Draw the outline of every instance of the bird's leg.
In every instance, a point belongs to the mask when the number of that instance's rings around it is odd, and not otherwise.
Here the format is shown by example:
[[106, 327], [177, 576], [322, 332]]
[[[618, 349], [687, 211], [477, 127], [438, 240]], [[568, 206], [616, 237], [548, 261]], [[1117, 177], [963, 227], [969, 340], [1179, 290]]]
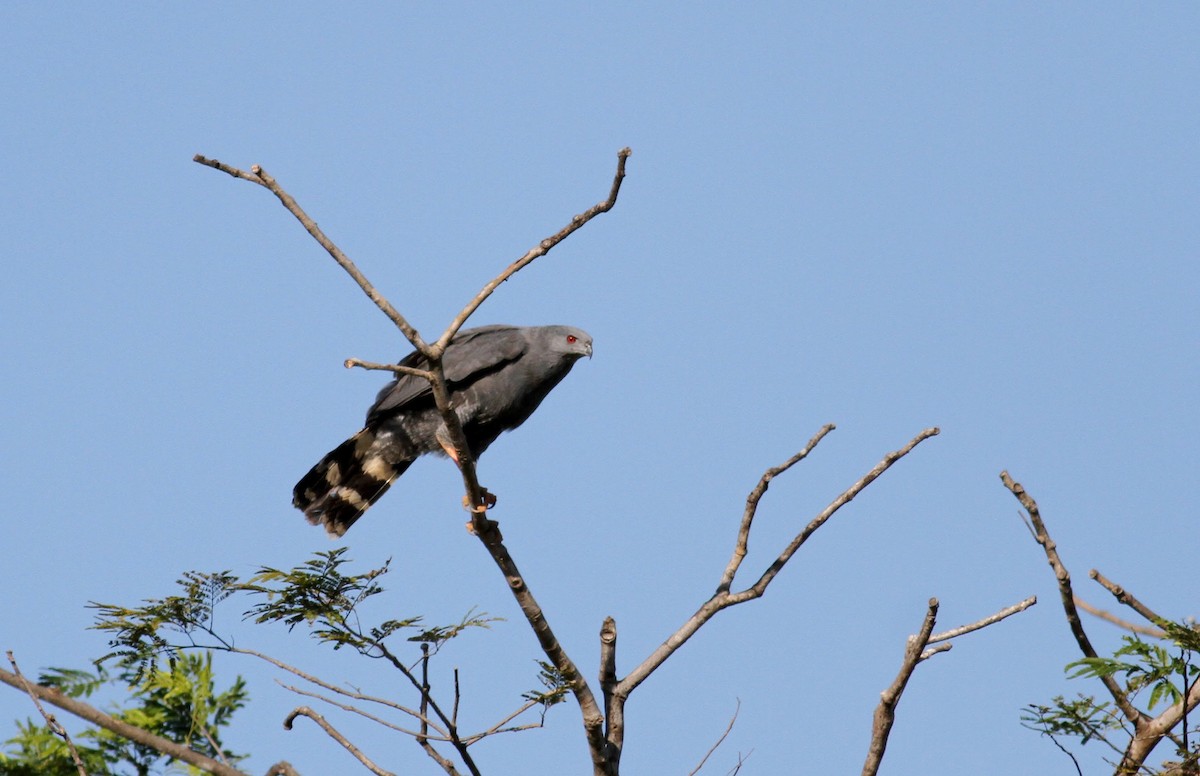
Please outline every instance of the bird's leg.
[[435, 437], [439, 444], [450, 459], [461, 469], [457, 450], [449, 438], [444, 427], [436, 432]]
[[[476, 514], [482, 514], [497, 504], [497, 497], [480, 484], [481, 502], [473, 506], [468, 496], [464, 495], [462, 500], [464, 508]], [[452, 442], [440, 430], [436, 435], [437, 440], [447, 455], [461, 469], [461, 465], [457, 451]]]
[[462, 499], [464, 508], [473, 513], [479, 514], [483, 514], [497, 503], [497, 497], [481, 485], [480, 487], [481, 501], [478, 505], [472, 506], [468, 495], [464, 495]]

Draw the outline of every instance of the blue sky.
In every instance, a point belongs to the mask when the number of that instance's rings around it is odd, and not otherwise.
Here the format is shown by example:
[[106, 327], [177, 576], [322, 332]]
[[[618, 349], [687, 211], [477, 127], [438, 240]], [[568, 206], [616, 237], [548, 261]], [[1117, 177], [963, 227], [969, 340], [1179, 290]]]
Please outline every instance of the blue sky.
[[[634, 149], [619, 205], [497, 291], [471, 322], [573, 323], [595, 336], [596, 358], [579, 365], [522, 430], [499, 440], [482, 460], [481, 481], [501, 497], [495, 516], [559, 636], [589, 677], [595, 677], [601, 619], [617, 618], [623, 674], [709, 596], [729, 556], [745, 496], [764, 469], [787, 458], [827, 421], [839, 426], [808, 461], [774, 483], [762, 506], [743, 574], [753, 578], [804, 523], [880, 458], [929, 425], [943, 429], [820, 530], [760, 601], [721, 614], [632, 696], [624, 764], [629, 773], [688, 773], [724, 728], [739, 698], [742, 715], [705, 772], [721, 774], [752, 749], [742, 773], [856, 773], [865, 755], [872, 711], [931, 595], [942, 599], [940, 627], [961, 625], [1036, 593], [1042, 603], [921, 666], [903, 699], [883, 769], [887, 774], [1074, 772], [1064, 755], [1017, 723], [1022, 705], [1091, 688], [1064, 680], [1062, 666], [1076, 656], [1047, 566], [997, 476], [1006, 468], [1035, 495], [1081, 591], [1097, 605], [1115, 607], [1085, 576], [1095, 566], [1170, 617], [1194, 616], [1195, 478], [1200, 206], [1197, 9], [1187, 4], [798, 4], [433, 6], [180, 4], [166, 6], [9, 4], [0, 15], [5, 281], [0, 285], [6, 562], [0, 566], [0, 641], [26, 668], [82, 665], [105, 649], [84, 605], [165, 595], [179, 572], [291, 565], [334, 545], [290, 507], [290, 487], [318, 458], [356, 429], [383, 378], [340, 367], [347, 356], [382, 361], [408, 352], [402, 338], [266, 191], [192, 163], [194, 153], [270, 171], [426, 336], [434, 336], [487, 279], [608, 192], [618, 148]], [[456, 471], [435, 460], [419, 463], [345, 539], [362, 567], [394, 559], [381, 616], [422, 614], [439, 623], [475, 607], [508, 620], [447, 649], [441, 669], [461, 668], [466, 718], [486, 727], [532, 686], [537, 648], [496, 571], [464, 528]], [[299, 701], [256, 664], [225, 659], [219, 669], [249, 676], [253, 702], [230, 745], [253, 754], [251, 773], [288, 758], [306, 775], [352, 771], [353, 761], [312, 728], [285, 733], [279, 722]], [[552, 712], [546, 729], [479, 745], [485, 772], [581, 772], [587, 761], [576, 710]], [[392, 692], [394, 677], [273, 633], [241, 628], [237, 637], [327, 677]], [[396, 773], [435, 772], [415, 745], [332, 715], [371, 756]], [[0, 692], [1, 723], [34, 713], [16, 692]], [[1095, 640], [1111, 649], [1119, 634], [1092, 620]], [[1081, 754], [1090, 773], [1103, 767], [1091, 746]]]

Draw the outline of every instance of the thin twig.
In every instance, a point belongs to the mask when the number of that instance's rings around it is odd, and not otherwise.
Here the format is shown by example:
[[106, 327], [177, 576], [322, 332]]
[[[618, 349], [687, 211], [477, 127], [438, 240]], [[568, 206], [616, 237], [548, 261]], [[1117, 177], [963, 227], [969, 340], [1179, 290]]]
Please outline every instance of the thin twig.
[[68, 749], [72, 760], [80, 776], [88, 776], [86, 769], [78, 752], [66, 729], [59, 723], [54, 715], [46, 711], [34, 689], [35, 685], [27, 680], [21, 672], [14, 657], [13, 653], [10, 649], [6, 654], [15, 674], [20, 680], [24, 688], [37, 710], [45, 720], [51, 732], [63, 739]]
[[404, 334], [414, 347], [424, 353], [428, 348], [417, 331], [366, 278], [355, 265], [324, 233], [299, 205], [293, 197], [286, 191], [260, 165], [252, 165], [250, 173], [198, 154], [192, 160], [242, 179], [261, 185], [276, 195], [285, 208], [298, 220], [310, 234], [355, 281], [368, 297]]
[[711, 756], [720, 746], [728, 736], [732, 730], [737, 719], [740, 709], [740, 699], [736, 699], [736, 705], [735, 710], [727, 726], [724, 731], [713, 745], [709, 749], [696, 767], [690, 772], [688, 776], [694, 776], [700, 771]]
[[323, 716], [306, 706], [302, 706], [293, 710], [286, 718], [283, 724], [285, 729], [290, 731], [297, 716], [306, 716], [315, 722], [332, 738], [355, 757], [369, 770], [377, 776], [396, 776], [390, 772], [383, 769], [378, 766], [333, 726], [325, 720]]
[[607, 198], [583, 213], [574, 216], [568, 224], [556, 233], [542, 240], [484, 286], [478, 294], [460, 311], [433, 346], [434, 351], [440, 355], [466, 321], [491, 294], [497, 287], [533, 261], [545, 255], [553, 248], [596, 216], [609, 211], [614, 207], [625, 175], [626, 161], [633, 152], [627, 146], [618, 152], [617, 169]]
[[387, 364], [365, 361], [355, 358], [349, 358], [344, 361], [345, 368], [361, 368], [366, 370], [385, 371], [412, 376], [432, 381], [434, 375], [432, 371], [395, 364]]
[[837, 427], [831, 423], [821, 428], [802, 449], [781, 465], [767, 469], [746, 499], [746, 505], [740, 525], [733, 554], [723, 573], [717, 588], [718, 592], [729, 590], [736, 574], [747, 553], [750, 530], [760, 501], [768, 489], [770, 482], [777, 476], [783, 473], [807, 457], [820, 441]]
[[893, 465], [912, 451], [918, 444], [940, 433], [940, 428], [930, 427], [921, 432], [900, 449], [887, 454], [874, 468], [832, 502], [797, 535], [752, 587], [732, 596], [732, 603], [739, 603], [743, 600], [760, 597], [769, 584], [803, 543], [841, 508], [847, 504]]
[[1075, 603], [1077, 607], [1094, 616], [1125, 630], [1138, 634], [1160, 639], [1166, 638], [1166, 633], [1159, 629], [1135, 624], [1122, 619], [1105, 610], [1100, 609], [1088, 603], [1079, 596], [1075, 595]]
[[[286, 684], [276, 679], [277, 683], [283, 688], [299, 695], [319, 700], [330, 705], [363, 717], [383, 726], [401, 733], [415, 737], [422, 736], [419, 732], [395, 724], [350, 704], [340, 702], [332, 698], [310, 690], [306, 690], [292, 685]], [[442, 736], [425, 736], [434, 740], [444, 742], [450, 740]]]
[[918, 662], [924, 661], [940, 653], [950, 651], [954, 645], [950, 642], [946, 642], [930, 648], [923, 651], [919, 657]]
[[[245, 648], [235, 647], [222, 647], [230, 652], [256, 657], [309, 682], [335, 693], [354, 699], [376, 703], [396, 710], [409, 715], [419, 721], [429, 725], [441, 736], [449, 736], [448, 730], [440, 726], [417, 711], [390, 700], [352, 691], [339, 687], [266, 654]], [[412, 679], [411, 672], [405, 678]]]
[[929, 643], [934, 643], [949, 640], [968, 633], [981, 629], [1022, 611], [1037, 603], [1037, 596], [1030, 596], [1022, 601], [968, 625], [964, 625], [954, 629], [930, 636]]
[[1121, 603], [1131, 608], [1145, 619], [1156, 624], [1164, 619], [1157, 614], [1121, 586], [1108, 579], [1097, 570], [1093, 568], [1089, 573], [1090, 577], [1106, 589]]

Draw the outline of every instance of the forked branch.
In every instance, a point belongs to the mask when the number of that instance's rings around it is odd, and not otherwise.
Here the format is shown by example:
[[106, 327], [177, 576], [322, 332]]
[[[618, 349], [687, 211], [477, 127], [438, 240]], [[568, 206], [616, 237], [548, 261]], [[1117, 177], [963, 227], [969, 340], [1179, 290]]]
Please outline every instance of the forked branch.
[[429, 380], [436, 402], [456, 453], [472, 515], [471, 525], [500, 570], [547, 657], [565, 679], [580, 706], [595, 770], [598, 774], [607, 770], [603, 729], [604, 717], [588, 684], [556, 638], [543, 612], [503, 543], [498, 524], [486, 518], [486, 492], [479, 484], [473, 457], [450, 399], [441, 360], [451, 340], [468, 319], [498, 286], [560, 243], [599, 214], [607, 212], [615, 205], [625, 174], [626, 161], [631, 154], [629, 147], [618, 152], [617, 167], [607, 198], [571, 219], [562, 229], [541, 241], [485, 285], [454, 318], [436, 342], [430, 345], [368, 280], [351, 260], [329, 239], [286, 191], [257, 164], [248, 172], [197, 154], [193, 160], [269, 189], [398, 328], [428, 362], [428, 369], [421, 370], [349, 359], [345, 365], [415, 374]]
[[[953, 645], [950, 640], [984, 628], [1025, 610], [1036, 603], [1036, 596], [1030, 596], [1022, 601], [974, 622], [937, 634], [932, 633], [939, 605], [936, 597], [929, 600], [926, 616], [918, 633], [908, 637], [900, 670], [892, 684], [883, 692], [873, 717], [872, 736], [863, 770], [863, 776], [875, 776], [881, 763], [895, 718], [895, 710], [911, 676], [918, 664], [936, 654], [950, 650]], [[936, 642], [937, 646], [926, 648]]]
[[[1034, 538], [1042, 548], [1057, 580], [1061, 603], [1071, 631], [1084, 657], [1094, 658], [1098, 656], [1085, 631], [1077, 610], [1069, 572], [1061, 560], [1054, 542], [1048, 532], [1036, 502], [1019, 483], [1015, 482], [1005, 470], [1000, 475], [1003, 484], [1014, 495], [1025, 510]], [[1137, 727], [1145, 724], [1146, 718], [1133, 704], [1112, 676], [1104, 676], [1100, 679], [1129, 723]]]
[[[1123, 753], [1116, 772], [1120, 776], [1131, 776], [1143, 772], [1145, 760], [1162, 739], [1170, 736], [1186, 715], [1200, 704], [1200, 680], [1184, 688], [1182, 697], [1153, 718], [1135, 707], [1128, 694], [1109, 673], [1098, 677], [1112, 696], [1116, 705], [1132, 728], [1131, 740]], [[1042, 547], [1057, 578], [1064, 611], [1081, 652], [1088, 658], [1096, 658], [1097, 654], [1086, 636], [1076, 608], [1076, 599], [1071, 588], [1070, 577], [1057, 552], [1055, 544], [1049, 535], [1036, 503], [1020, 484], [1013, 481], [1006, 471], [1000, 475], [1005, 486], [1016, 496], [1027, 513], [1034, 537]], [[1132, 608], [1145, 618], [1157, 624], [1162, 620], [1155, 612], [1121, 587], [1094, 570], [1090, 574], [1122, 603]]]

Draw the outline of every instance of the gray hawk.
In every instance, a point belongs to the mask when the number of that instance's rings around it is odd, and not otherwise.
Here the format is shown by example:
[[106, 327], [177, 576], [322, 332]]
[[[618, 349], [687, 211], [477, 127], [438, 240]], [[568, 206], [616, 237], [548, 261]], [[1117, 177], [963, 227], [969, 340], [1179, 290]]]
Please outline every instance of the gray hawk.
[[[473, 457], [478, 458], [502, 432], [512, 430], [527, 420], [552, 389], [564, 378], [579, 358], [592, 355], [592, 338], [584, 330], [566, 326], [521, 327], [493, 325], [459, 331], [445, 350], [442, 361], [451, 400]], [[303, 511], [310, 524], [322, 524], [331, 537], [340, 537], [421, 454], [454, 454], [428, 380], [416, 376], [400, 374], [381, 390], [367, 414], [364, 428], [327, 454], [294, 487], [293, 505]], [[429, 362], [416, 351], [398, 363], [423, 370]]]

